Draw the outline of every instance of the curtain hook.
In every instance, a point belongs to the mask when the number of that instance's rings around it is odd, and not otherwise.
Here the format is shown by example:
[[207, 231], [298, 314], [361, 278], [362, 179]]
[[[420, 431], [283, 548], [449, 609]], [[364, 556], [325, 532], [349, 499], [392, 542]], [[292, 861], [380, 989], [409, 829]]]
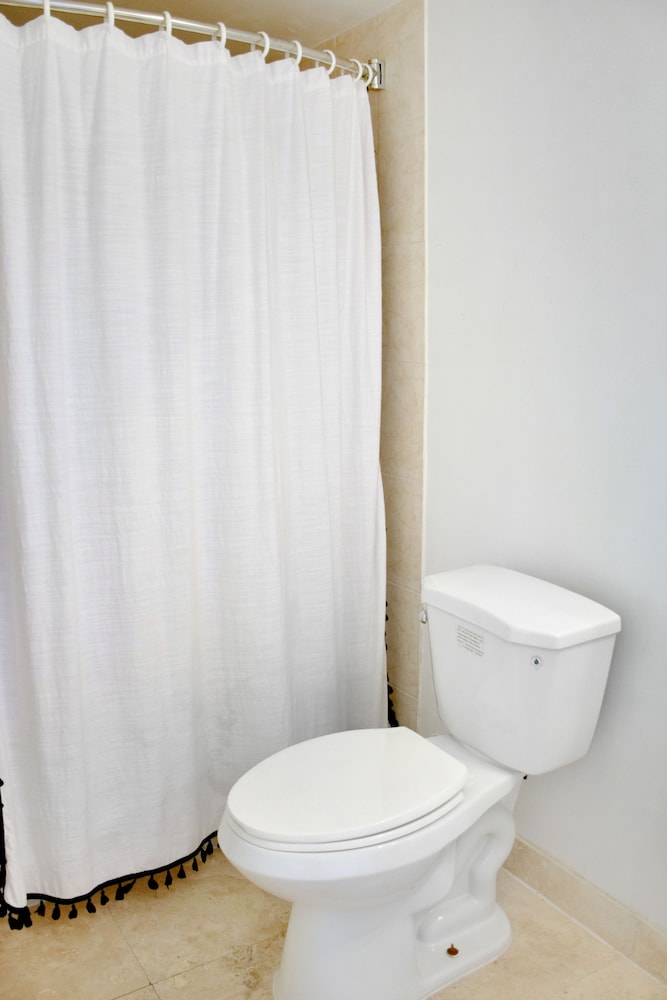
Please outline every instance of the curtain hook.
[[218, 21], [217, 25], [220, 30], [220, 39], [221, 47], [225, 49], [227, 42], [227, 30], [225, 25], [222, 21]]
[[295, 63], [298, 67], [303, 57], [303, 51], [302, 44], [298, 40], [294, 40], [290, 43], [295, 46], [296, 54]]
[[113, 28], [115, 23], [115, 16], [114, 5], [110, 0], [106, 3], [107, 13], [106, 18], [109, 28]]
[[269, 36], [266, 32], [262, 31], [258, 31], [257, 34], [262, 38], [264, 43], [264, 47], [262, 52], [262, 56], [265, 60], [270, 48], [270, 40]]
[[163, 14], [164, 24], [160, 30], [165, 30], [168, 35], [172, 35], [172, 20], [171, 16], [169, 12], [165, 11]]
[[354, 78], [355, 82], [361, 80], [362, 76], [364, 72], [364, 68], [359, 60], [352, 58], [350, 61], [355, 64], [358, 68], [358, 72]]
[[327, 72], [330, 77], [336, 68], [337, 60], [335, 54], [331, 50], [323, 49], [322, 52], [330, 56], [331, 64]]

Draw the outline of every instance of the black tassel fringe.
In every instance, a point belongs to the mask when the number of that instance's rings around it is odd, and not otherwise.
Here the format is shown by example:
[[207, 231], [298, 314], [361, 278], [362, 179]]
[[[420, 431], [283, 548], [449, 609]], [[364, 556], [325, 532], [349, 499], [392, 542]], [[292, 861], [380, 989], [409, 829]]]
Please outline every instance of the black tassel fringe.
[[[397, 718], [395, 711], [392, 697], [393, 693], [393, 689], [387, 676], [388, 706], [388, 722], [390, 727], [398, 727], [400, 724]], [[389, 621], [388, 604], [386, 601], [385, 623]], [[386, 634], [385, 630], [385, 649], [387, 652]]]
[[[115, 900], [122, 901], [135, 885], [137, 881], [145, 878], [150, 889], [156, 892], [160, 886], [156, 876], [164, 874], [164, 887], [169, 889], [175, 880], [171, 869], [176, 870], [176, 878], [183, 879], [187, 877], [185, 865], [190, 863], [193, 871], [199, 871], [199, 860], [203, 865], [214, 852], [215, 833], [206, 837], [195, 851], [183, 858], [177, 859], [167, 866], [151, 871], [146, 871], [112, 880], [97, 887], [85, 895], [71, 899], [60, 899], [48, 896], [42, 898], [38, 895], [28, 899], [40, 899], [39, 905], [33, 911], [27, 906], [17, 910], [7, 904], [4, 895], [6, 872], [6, 860], [4, 842], [4, 829], [2, 825], [2, 801], [0, 795], [0, 919], [6, 918], [11, 929], [20, 930], [32, 926], [32, 915], [49, 916], [55, 921], [61, 919], [61, 906], [67, 907], [67, 916], [69, 920], [77, 919], [81, 907], [85, 907], [86, 913], [93, 914], [98, 910], [92, 898], [99, 892], [99, 905], [106, 906], [110, 900], [105, 890], [112, 889]], [[50, 915], [47, 910], [47, 903], [52, 904]]]

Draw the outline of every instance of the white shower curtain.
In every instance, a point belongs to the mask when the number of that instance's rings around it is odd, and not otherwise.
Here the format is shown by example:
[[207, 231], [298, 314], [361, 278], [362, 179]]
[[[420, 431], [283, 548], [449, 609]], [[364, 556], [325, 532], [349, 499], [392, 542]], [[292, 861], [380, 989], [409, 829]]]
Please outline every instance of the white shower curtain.
[[0, 766], [7, 906], [18, 910], [32, 896], [71, 901], [128, 874], [158, 870], [189, 854], [217, 827], [229, 786], [248, 766], [287, 744], [330, 731], [385, 724], [383, 502], [378, 468], [380, 373], [379, 223], [370, 116], [365, 88], [350, 77], [330, 78], [322, 67], [300, 72], [291, 58], [266, 65], [259, 51], [233, 57], [215, 40], [187, 45], [160, 30], [135, 40], [102, 23], [78, 32], [54, 18], [42, 17], [19, 29], [0, 16]]

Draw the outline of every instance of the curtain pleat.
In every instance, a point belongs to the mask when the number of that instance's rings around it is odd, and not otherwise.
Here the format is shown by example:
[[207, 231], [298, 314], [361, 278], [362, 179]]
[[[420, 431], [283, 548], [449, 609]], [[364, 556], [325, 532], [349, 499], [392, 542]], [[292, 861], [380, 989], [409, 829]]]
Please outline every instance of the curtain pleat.
[[384, 619], [384, 515], [379, 469], [380, 333], [380, 243], [371, 127], [366, 90], [348, 77], [330, 79], [322, 68], [299, 72], [292, 59], [266, 64], [258, 51], [232, 58], [216, 41], [187, 45], [161, 31], [134, 39], [102, 23], [78, 32], [54, 18], [41, 17], [18, 29], [0, 16], [0, 772], [7, 863], [5, 897], [10, 907], [24, 906], [26, 894], [68, 899], [128, 873], [155, 870], [191, 853], [219, 823], [229, 785], [250, 765], [284, 746], [325, 732], [385, 724]]

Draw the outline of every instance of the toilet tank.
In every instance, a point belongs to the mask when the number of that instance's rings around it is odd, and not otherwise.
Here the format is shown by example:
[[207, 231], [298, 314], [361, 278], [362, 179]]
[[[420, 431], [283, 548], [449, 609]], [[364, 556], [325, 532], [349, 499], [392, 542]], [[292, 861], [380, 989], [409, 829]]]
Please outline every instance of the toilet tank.
[[427, 614], [434, 684], [440, 716], [453, 736], [501, 764], [528, 774], [542, 774], [574, 761], [586, 754], [594, 733], [604, 693], [616, 635], [622, 626], [618, 615], [591, 600], [537, 578], [495, 566], [474, 566], [428, 576], [423, 580], [422, 599]]

